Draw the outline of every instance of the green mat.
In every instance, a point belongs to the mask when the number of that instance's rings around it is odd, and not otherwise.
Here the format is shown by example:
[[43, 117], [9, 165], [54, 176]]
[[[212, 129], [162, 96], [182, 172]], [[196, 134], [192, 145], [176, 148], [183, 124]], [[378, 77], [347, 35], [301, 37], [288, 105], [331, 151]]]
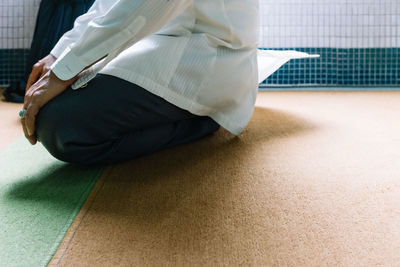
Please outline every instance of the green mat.
[[77, 215], [103, 170], [103, 167], [86, 167], [67, 164], [54, 159], [41, 145], [31, 146], [26, 139], [22, 138], [0, 151], [0, 266], [46, 266], [53, 256], [64, 237], [66, 232]]

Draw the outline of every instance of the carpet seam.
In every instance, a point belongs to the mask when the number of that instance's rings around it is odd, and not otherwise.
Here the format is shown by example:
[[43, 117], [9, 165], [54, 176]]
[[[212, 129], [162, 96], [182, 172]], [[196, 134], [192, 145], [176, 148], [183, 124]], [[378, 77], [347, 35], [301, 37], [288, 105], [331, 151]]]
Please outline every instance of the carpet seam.
[[84, 199], [86, 194], [86, 199], [87, 199], [94, 187], [97, 182], [98, 178], [102, 174], [104, 169], [102, 167], [98, 172], [96, 176], [85, 191], [86, 192], [83, 192], [78, 202], [78, 203], [83, 202], [83, 204], [79, 205], [74, 209], [74, 213], [72, 213], [77, 215], [71, 215], [66, 222], [62, 229], [60, 229], [54, 242], [49, 249], [51, 253], [42, 261], [45, 262], [47, 263], [43, 266], [48, 266], [48, 265], [62, 243], [62, 242], [65, 237], [65, 236], [79, 212], [84, 205], [85, 203]]
[[[101, 184], [99, 188], [93, 197], [90, 204], [89, 205], [83, 215], [71, 237], [68, 241], [65, 248], [61, 254], [59, 258], [55, 264], [55, 266], [59, 266], [64, 257], [69, 249], [72, 242], [82, 223], [86, 217], [98, 196], [98, 195], [104, 186], [109, 173], [112, 171], [114, 166], [108, 166], [103, 172], [103, 178], [99, 178], [101, 179], [97, 182], [101, 182]], [[55, 251], [52, 258], [53, 258], [56, 253]], [[62, 240], [59, 245], [59, 247], [62, 243]], [[84, 203], [82, 207], [86, 204]]]

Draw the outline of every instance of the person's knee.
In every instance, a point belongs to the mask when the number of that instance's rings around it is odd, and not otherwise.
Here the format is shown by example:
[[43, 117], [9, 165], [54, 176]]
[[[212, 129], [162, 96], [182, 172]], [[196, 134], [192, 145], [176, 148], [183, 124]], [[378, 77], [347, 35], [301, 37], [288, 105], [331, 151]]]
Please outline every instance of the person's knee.
[[81, 128], [77, 123], [78, 118], [64, 110], [62, 106], [55, 102], [50, 102], [42, 108], [36, 118], [36, 130], [37, 136], [42, 144], [48, 151], [52, 155], [59, 160], [72, 163], [84, 163], [88, 157], [84, 152], [80, 144], [83, 143], [79, 139]]

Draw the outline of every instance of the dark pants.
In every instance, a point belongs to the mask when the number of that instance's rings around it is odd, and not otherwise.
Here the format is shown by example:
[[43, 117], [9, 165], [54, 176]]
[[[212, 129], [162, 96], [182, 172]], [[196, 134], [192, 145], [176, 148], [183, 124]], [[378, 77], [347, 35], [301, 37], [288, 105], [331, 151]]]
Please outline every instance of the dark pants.
[[126, 160], [163, 149], [190, 142], [219, 130], [219, 125], [208, 116], [198, 116], [180, 108], [136, 85], [121, 79], [107, 75], [98, 75], [86, 87], [76, 90], [68, 89], [41, 108], [37, 117], [36, 126], [37, 135], [44, 146], [54, 157], [67, 162], [86, 164], [96, 164], [109, 163]]

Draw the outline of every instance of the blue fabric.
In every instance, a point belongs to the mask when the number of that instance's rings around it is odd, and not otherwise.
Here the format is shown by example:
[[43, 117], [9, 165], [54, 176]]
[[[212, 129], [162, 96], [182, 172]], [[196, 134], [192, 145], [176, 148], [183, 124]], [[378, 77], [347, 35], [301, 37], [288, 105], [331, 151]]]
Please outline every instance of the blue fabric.
[[37, 135], [46, 149], [55, 157], [63, 161], [84, 164], [99, 164], [116, 162], [126, 160], [151, 153], [159, 150], [190, 142], [219, 130], [219, 125], [208, 116], [198, 116], [180, 108], [136, 85], [121, 79], [112, 76], [99, 74], [89, 83], [87, 87], [76, 90], [68, 89], [43, 107], [38, 114], [36, 122]]

